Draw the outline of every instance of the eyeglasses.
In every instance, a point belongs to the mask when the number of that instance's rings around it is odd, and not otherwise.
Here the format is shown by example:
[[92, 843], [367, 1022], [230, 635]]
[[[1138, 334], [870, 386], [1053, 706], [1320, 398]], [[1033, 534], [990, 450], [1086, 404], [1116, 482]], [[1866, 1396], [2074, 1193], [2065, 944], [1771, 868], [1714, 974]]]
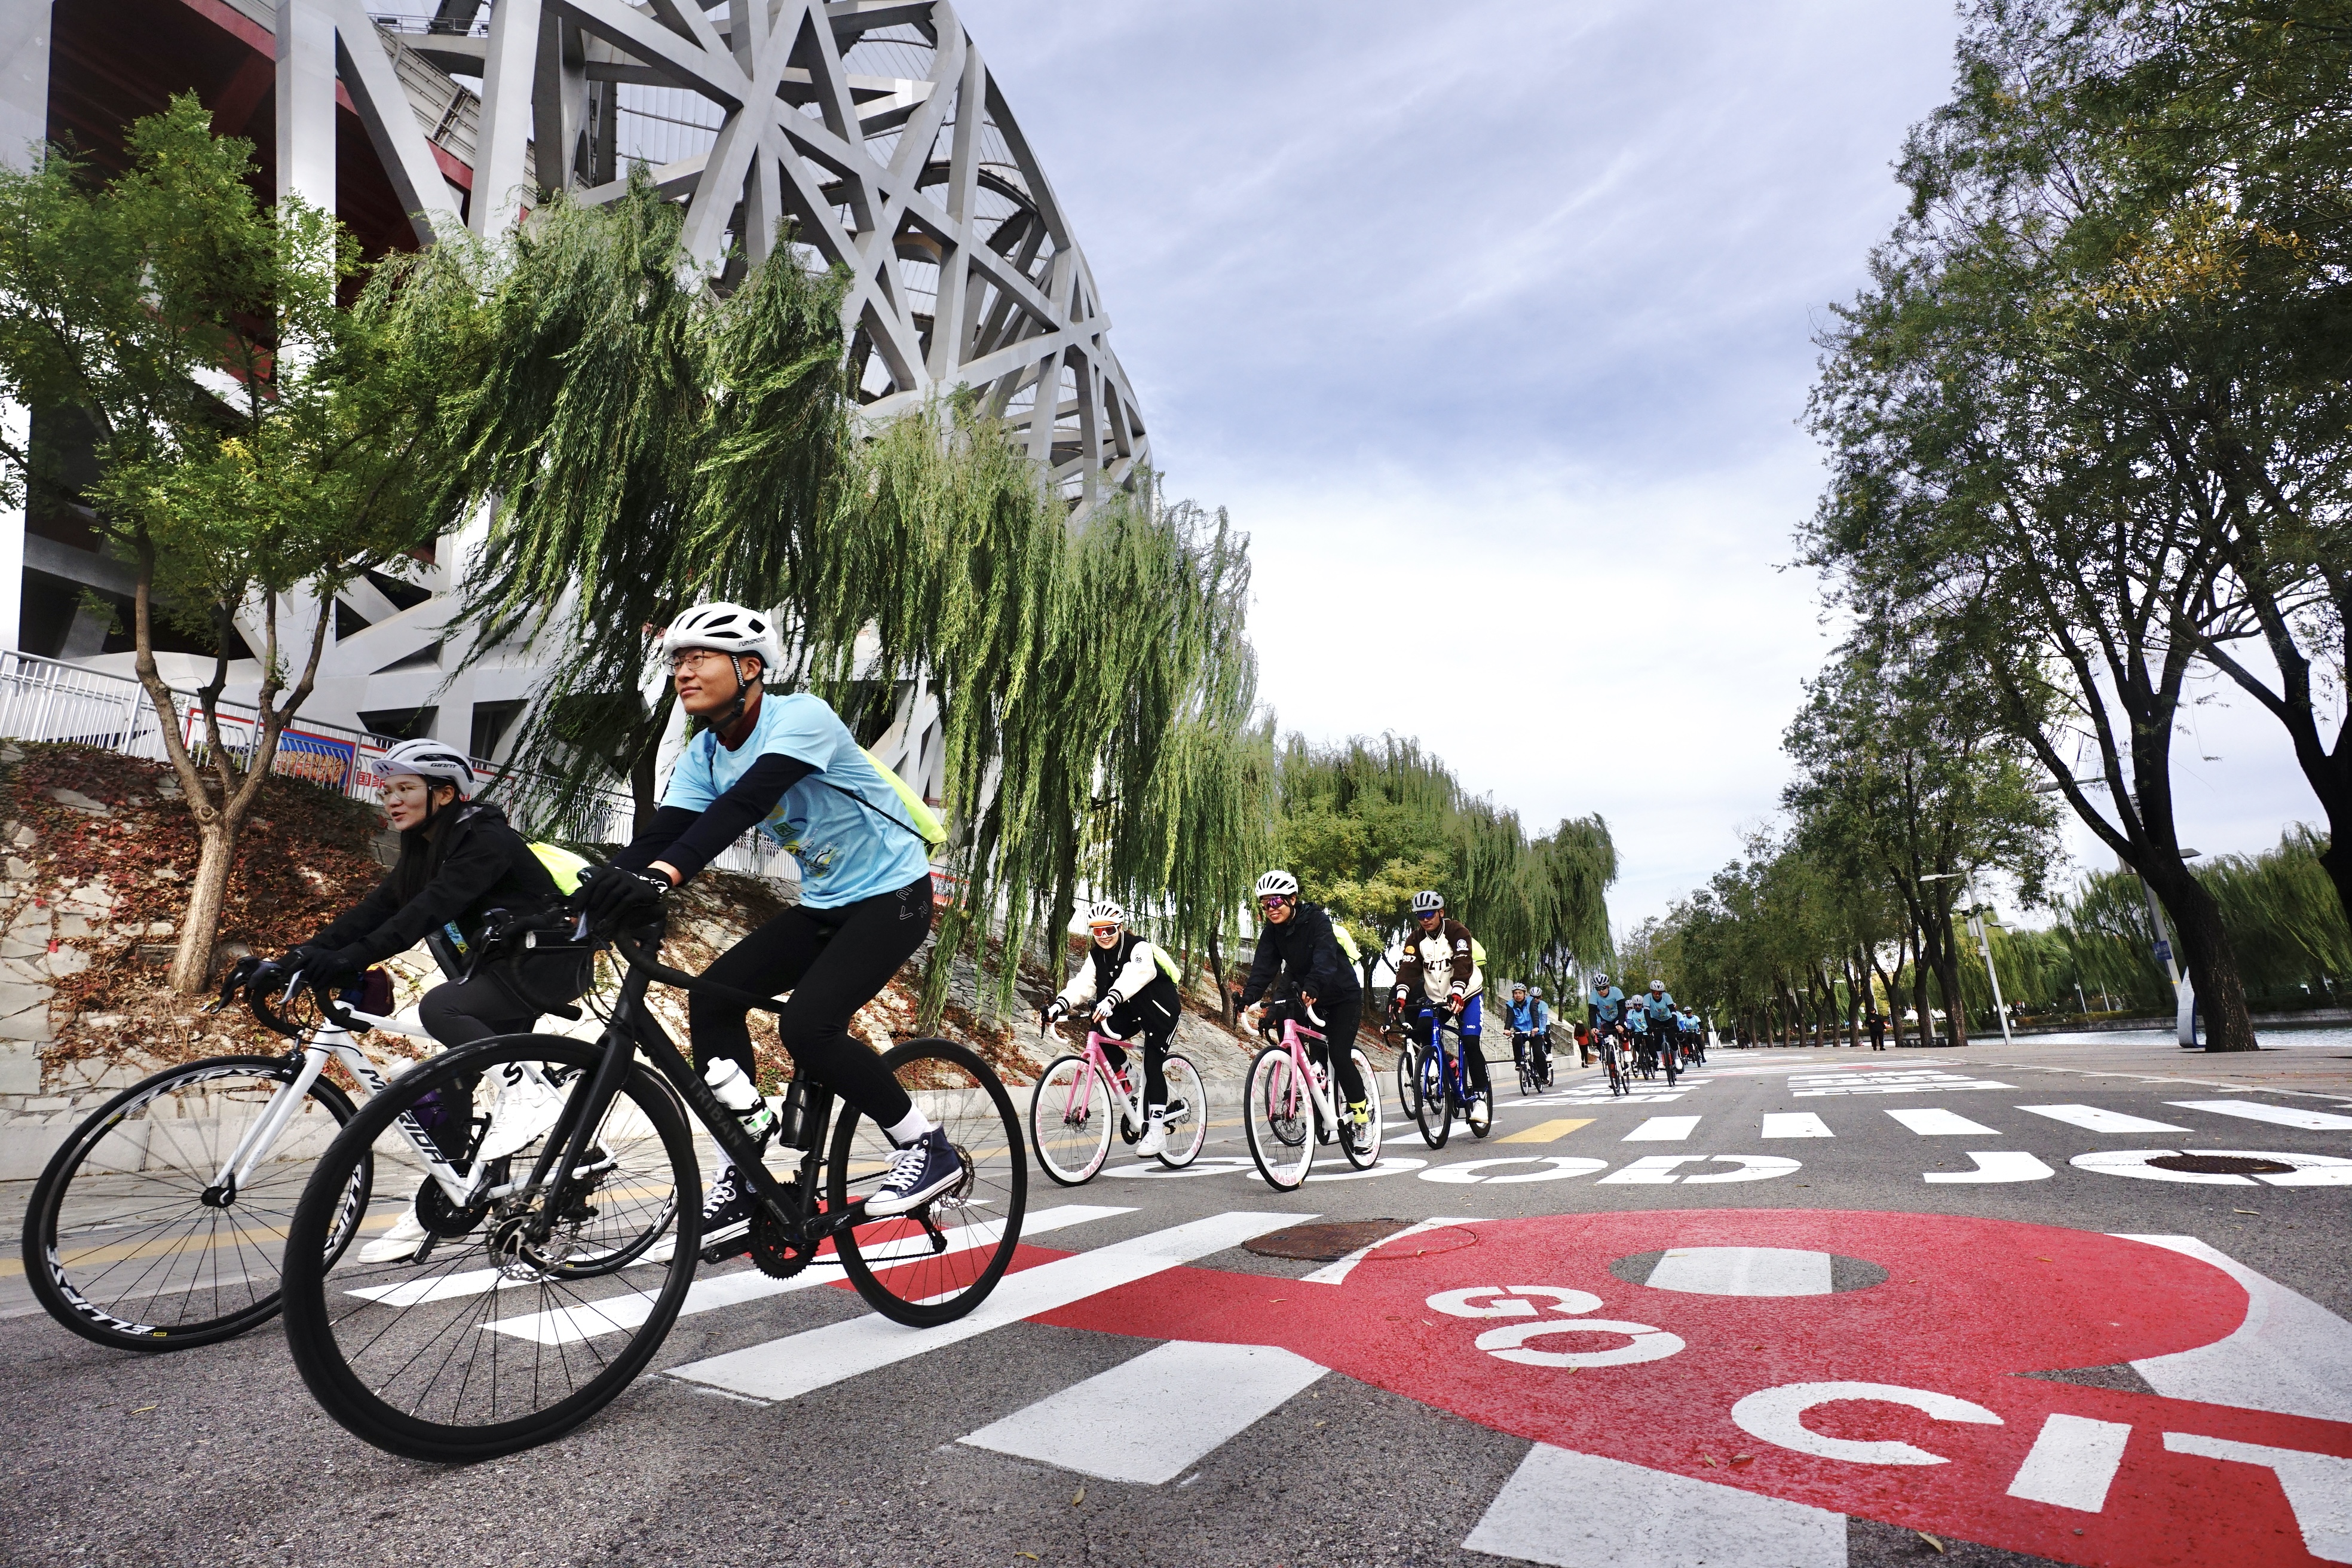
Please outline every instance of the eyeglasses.
[[1097, 924], [1090, 926], [1090, 931], [1097, 939], [1106, 935], [1115, 935], [1120, 928], [1114, 924]]
[[1288, 896], [1281, 895], [1263, 897], [1259, 901], [1264, 910], [1270, 911], [1287, 906], [1292, 900]]
[[682, 650], [671, 656], [667, 662], [673, 676], [714, 659], [731, 657], [715, 649], [703, 648]]

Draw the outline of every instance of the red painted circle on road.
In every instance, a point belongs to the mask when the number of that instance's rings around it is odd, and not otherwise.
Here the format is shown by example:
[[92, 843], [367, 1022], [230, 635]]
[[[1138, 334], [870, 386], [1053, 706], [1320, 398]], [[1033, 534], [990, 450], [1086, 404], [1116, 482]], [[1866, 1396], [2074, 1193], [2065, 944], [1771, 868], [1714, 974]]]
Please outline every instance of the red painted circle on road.
[[[1989, 1219], [1881, 1213], [1733, 1210], [1561, 1215], [1475, 1223], [1479, 1246], [1357, 1268], [1337, 1287], [1189, 1268], [1095, 1299], [1045, 1321], [1149, 1337], [1277, 1344], [1364, 1382], [1531, 1440], [1821, 1507], [2079, 1563], [2306, 1562], [2302, 1535], [2276, 1472], [2175, 1447], [2165, 1434], [2315, 1454], [2352, 1456], [2352, 1425], [2092, 1387], [2031, 1375], [2174, 1355], [2228, 1339], [2247, 1319], [2248, 1292], [2220, 1268], [2166, 1247], [2105, 1235]], [[1697, 1268], [1732, 1269], [1731, 1295], [1632, 1284], [1610, 1272], [1618, 1258], [1690, 1248]], [[2095, 1510], [2034, 1500], [2027, 1458], [2082, 1493], [2104, 1432], [2129, 1428]], [[1825, 1280], [1830, 1258], [1862, 1259], [1888, 1270], [1882, 1284], [1832, 1291]], [[1735, 1276], [1744, 1252], [1772, 1276], [1750, 1287]], [[1807, 1257], [1822, 1257], [1819, 1289], [1803, 1283]]]

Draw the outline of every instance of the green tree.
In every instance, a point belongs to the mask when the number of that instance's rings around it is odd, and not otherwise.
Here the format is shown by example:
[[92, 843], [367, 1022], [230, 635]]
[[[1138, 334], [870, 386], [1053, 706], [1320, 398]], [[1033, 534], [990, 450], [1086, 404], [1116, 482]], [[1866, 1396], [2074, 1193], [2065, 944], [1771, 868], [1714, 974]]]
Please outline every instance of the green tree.
[[[282, 644], [279, 615], [299, 594], [320, 603], [367, 570], [392, 566], [452, 521], [433, 507], [421, 466], [443, 367], [404, 353], [376, 310], [341, 303], [357, 253], [329, 216], [290, 200], [271, 209], [257, 201], [250, 143], [211, 135], [208, 114], [192, 94], [131, 128], [128, 171], [103, 184], [54, 149], [27, 170], [0, 169], [0, 396], [75, 419], [91, 434], [98, 479], [85, 487], [21, 446], [0, 446], [0, 482], [79, 511], [134, 569], [134, 661], [203, 846], [168, 980], [183, 993], [203, 990], [240, 827], [275, 760], [281, 732], [310, 692], [331, 617], [319, 616], [305, 643]], [[178, 702], [153, 658], [157, 620], [173, 617], [216, 639], [215, 672], [198, 694], [205, 738], [200, 754], [185, 746]], [[219, 713], [240, 611], [257, 613], [262, 628], [257, 731], [249, 748], [224, 741]]]

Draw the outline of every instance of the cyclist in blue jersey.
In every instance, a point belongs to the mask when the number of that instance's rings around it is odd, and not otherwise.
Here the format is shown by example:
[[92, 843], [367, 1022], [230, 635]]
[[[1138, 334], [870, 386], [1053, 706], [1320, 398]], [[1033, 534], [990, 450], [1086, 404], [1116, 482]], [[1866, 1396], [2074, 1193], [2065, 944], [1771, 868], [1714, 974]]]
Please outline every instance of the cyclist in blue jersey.
[[[650, 910], [755, 826], [797, 861], [801, 873], [801, 901], [748, 934], [704, 971], [708, 978], [751, 994], [791, 994], [778, 1016], [779, 1037], [799, 1068], [815, 1076], [883, 1131], [900, 1152], [865, 1210], [875, 1216], [909, 1212], [954, 1184], [964, 1167], [944, 1133], [919, 1111], [873, 1049], [848, 1031], [854, 1015], [880, 993], [929, 931], [933, 905], [928, 846], [897, 794], [829, 705], [812, 694], [766, 695], [761, 680], [782, 665], [782, 647], [770, 616], [730, 604], [709, 602], [681, 614], [660, 641], [683, 710], [701, 726], [678, 759], [653, 822], [607, 865], [583, 874], [580, 899], [599, 924], [632, 907]], [[698, 991], [688, 1000], [689, 1034], [697, 1066], [707, 1072], [728, 1060], [756, 1076], [746, 1007]], [[725, 1152], [704, 1203], [704, 1236], [745, 1223], [756, 1200]]]
[[1532, 991], [1523, 983], [1514, 983], [1507, 1007], [1507, 1023], [1512, 1036], [1515, 1065], [1523, 1070], [1533, 1068], [1538, 1080], [1541, 1079], [1544, 1058], [1548, 1053], [1549, 1010], [1542, 1002], [1539, 991]]
[[1633, 1005], [1636, 1011], [1644, 1014], [1654, 1048], [1661, 1052], [1679, 1049], [1679, 1026], [1675, 1006], [1662, 980], [1652, 979], [1646, 1000], [1637, 1000]]
[[1626, 1001], [1623, 992], [1614, 987], [1606, 973], [1595, 975], [1587, 1001], [1588, 1023], [1593, 1028], [1603, 1028], [1614, 1026], [1622, 1016]]

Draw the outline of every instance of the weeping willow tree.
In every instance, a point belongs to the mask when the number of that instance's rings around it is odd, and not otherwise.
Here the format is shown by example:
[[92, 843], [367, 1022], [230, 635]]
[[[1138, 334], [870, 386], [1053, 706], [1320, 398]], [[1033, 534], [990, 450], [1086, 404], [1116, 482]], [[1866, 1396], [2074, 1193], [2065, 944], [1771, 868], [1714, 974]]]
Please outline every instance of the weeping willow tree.
[[1390, 735], [1319, 749], [1293, 735], [1279, 758], [1280, 856], [1301, 878], [1309, 895], [1326, 902], [1373, 951], [1387, 947], [1411, 929], [1410, 899], [1419, 888], [1443, 890], [1451, 910], [1484, 944], [1494, 978], [1549, 975], [1561, 986], [1572, 963], [1598, 960], [1609, 947], [1604, 891], [1617, 874], [1616, 855], [1604, 821], [1596, 816], [1566, 820], [1548, 837], [1529, 843], [1515, 813], [1465, 792], [1445, 764], [1410, 739]]
[[554, 198], [507, 240], [488, 244], [453, 229], [427, 250], [389, 260], [369, 285], [399, 331], [441, 345], [457, 394], [448, 399], [433, 479], [446, 497], [489, 505], [488, 527], [461, 584], [458, 617], [470, 633], [460, 667], [509, 642], [531, 641], [558, 651], [515, 748], [533, 760], [533, 816], [562, 822], [616, 775], [631, 787], [640, 825], [652, 812], [656, 750], [670, 717], [670, 691], [649, 662], [648, 635], [687, 605], [709, 597], [774, 605], [793, 597], [803, 542], [841, 506], [849, 425], [838, 319], [840, 279], [807, 272], [782, 246], [724, 298], [705, 289], [678, 242], [683, 215], [637, 170], [623, 199], [597, 206]]

